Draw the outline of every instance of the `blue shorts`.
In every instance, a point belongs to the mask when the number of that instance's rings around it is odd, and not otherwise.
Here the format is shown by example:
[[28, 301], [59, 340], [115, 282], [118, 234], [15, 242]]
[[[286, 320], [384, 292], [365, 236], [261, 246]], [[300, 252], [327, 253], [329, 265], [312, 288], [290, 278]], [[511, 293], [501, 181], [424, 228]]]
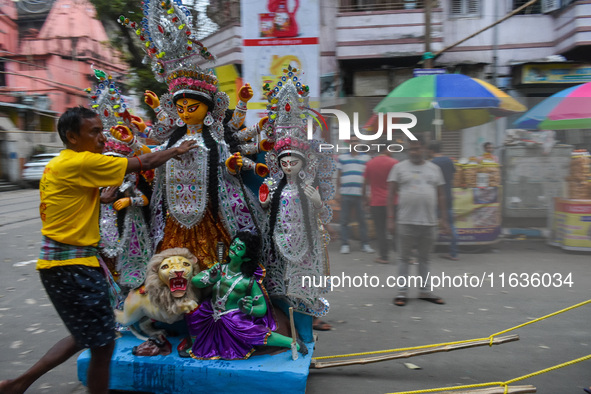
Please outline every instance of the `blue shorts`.
[[65, 325], [75, 339], [78, 345], [84, 348], [92, 348], [104, 346], [115, 339], [115, 325], [114, 314], [109, 297], [108, 284], [100, 269], [81, 265], [71, 265], [39, 270], [41, 280], [50, 299]]

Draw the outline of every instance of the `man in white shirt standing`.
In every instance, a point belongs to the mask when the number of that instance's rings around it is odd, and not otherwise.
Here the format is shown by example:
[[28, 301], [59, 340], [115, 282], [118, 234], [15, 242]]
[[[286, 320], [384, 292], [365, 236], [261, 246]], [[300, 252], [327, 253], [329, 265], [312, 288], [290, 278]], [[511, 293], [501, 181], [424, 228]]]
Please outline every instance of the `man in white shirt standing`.
[[[424, 159], [424, 142], [420, 139], [415, 141], [410, 141], [408, 149], [408, 159], [401, 162], [393, 167], [388, 177], [389, 187], [389, 194], [388, 217], [396, 216], [396, 229], [399, 270], [398, 268], [399, 291], [393, 302], [398, 306], [406, 306], [409, 283], [408, 277], [409, 265], [413, 249], [417, 249], [417, 257], [421, 282], [417, 283], [420, 287], [420, 293], [419, 298], [437, 304], [444, 304], [443, 299], [431, 293], [429, 280], [430, 272], [430, 254], [436, 241], [438, 226], [437, 207], [441, 213], [441, 224], [444, 234], [449, 232], [444, 186], [445, 182], [440, 167]], [[398, 193], [398, 212], [394, 215], [394, 201]], [[394, 223], [390, 223], [390, 229], [394, 228]]]

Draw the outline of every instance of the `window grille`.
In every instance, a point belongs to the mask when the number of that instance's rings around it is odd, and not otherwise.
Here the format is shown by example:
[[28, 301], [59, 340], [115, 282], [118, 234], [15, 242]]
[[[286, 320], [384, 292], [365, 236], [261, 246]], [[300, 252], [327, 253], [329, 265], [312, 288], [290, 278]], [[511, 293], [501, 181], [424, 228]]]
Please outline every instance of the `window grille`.
[[481, 0], [451, 0], [451, 15], [454, 17], [473, 17], [480, 16], [481, 12]]

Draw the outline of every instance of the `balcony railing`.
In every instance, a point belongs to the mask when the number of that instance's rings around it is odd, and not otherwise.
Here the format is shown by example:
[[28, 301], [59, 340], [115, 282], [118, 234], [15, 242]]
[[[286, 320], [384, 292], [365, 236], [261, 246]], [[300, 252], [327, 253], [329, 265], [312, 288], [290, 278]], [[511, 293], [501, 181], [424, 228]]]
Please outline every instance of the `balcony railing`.
[[[426, 1], [430, 0], [339, 0], [339, 12], [387, 11], [394, 10], [402, 10], [423, 9]], [[432, 1], [432, 7], [434, 8], [438, 6], [438, 1]]]

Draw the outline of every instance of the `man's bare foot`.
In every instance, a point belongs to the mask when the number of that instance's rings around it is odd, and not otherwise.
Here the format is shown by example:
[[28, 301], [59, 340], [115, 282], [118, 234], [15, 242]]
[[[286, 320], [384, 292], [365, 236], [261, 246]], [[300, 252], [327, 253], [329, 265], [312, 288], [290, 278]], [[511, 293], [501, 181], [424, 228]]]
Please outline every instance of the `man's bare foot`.
[[13, 379], [11, 380], [6, 380], [0, 381], [0, 394], [23, 394], [25, 390], [18, 386], [17, 381]]

